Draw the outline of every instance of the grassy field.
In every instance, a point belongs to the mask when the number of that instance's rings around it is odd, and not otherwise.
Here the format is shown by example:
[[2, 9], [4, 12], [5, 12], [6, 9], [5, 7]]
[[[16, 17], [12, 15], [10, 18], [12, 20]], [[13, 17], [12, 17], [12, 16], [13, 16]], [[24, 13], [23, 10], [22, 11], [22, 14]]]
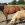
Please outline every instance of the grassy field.
[[1, 14], [2, 14], [1, 10], [0, 13]]
[[[19, 5], [16, 6], [22, 7], [25, 6], [25, 5], [21, 5], [23, 4]], [[13, 5], [7, 5], [10, 6], [15, 6]]]
[[21, 7], [25, 6], [25, 5], [19, 5], [17, 6]]

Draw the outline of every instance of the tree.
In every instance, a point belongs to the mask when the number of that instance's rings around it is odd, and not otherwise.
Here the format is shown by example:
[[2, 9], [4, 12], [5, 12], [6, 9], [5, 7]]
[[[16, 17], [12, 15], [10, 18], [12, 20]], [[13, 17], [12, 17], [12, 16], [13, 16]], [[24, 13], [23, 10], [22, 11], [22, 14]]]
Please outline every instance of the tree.
[[25, 0], [24, 3], [25, 5]]
[[9, 2], [8, 5], [12, 5], [12, 2]]
[[24, 0], [19, 0], [18, 3], [20, 4], [24, 4]]
[[16, 5], [16, 0], [13, 0], [12, 3], [12, 5]]
[[2, 3], [2, 5], [7, 5], [7, 3]]

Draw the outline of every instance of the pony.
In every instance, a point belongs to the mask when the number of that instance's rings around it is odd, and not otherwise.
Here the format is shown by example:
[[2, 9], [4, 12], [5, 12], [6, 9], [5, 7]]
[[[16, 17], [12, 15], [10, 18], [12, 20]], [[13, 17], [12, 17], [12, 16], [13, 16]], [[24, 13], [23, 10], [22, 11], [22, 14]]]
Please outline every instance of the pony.
[[17, 11], [12, 18], [12, 19], [9, 23], [9, 25], [15, 25], [13, 24], [17, 21], [19, 25], [20, 20], [18, 19], [23, 18], [25, 18], [25, 10], [21, 11]]
[[7, 21], [8, 19], [8, 14], [11, 14], [15, 12], [20, 11], [20, 7], [18, 6], [11, 6], [3, 5], [5, 6], [0, 6], [0, 11], [2, 11], [6, 18]]

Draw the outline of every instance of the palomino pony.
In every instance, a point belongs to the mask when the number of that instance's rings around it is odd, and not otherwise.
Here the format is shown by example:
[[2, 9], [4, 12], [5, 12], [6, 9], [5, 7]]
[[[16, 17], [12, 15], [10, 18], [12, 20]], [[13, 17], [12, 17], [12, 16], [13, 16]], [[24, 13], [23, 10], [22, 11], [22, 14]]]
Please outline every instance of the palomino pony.
[[25, 18], [25, 10], [21, 11], [16, 12], [12, 19], [9, 23], [9, 25], [15, 25], [13, 24], [17, 21], [19, 25], [20, 20], [19, 22], [20, 17], [21, 18]]
[[5, 6], [0, 6], [0, 10], [2, 11], [6, 18], [7, 21], [8, 15], [9, 14], [11, 14], [15, 12], [16, 10], [16, 12], [19, 11], [20, 11], [20, 7], [18, 6], [11, 6], [3, 5]]

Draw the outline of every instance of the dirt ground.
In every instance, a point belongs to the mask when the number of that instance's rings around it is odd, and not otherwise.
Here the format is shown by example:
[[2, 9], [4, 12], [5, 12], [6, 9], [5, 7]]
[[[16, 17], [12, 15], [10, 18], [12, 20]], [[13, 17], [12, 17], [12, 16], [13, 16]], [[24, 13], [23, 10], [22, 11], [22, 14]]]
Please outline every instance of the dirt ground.
[[[6, 20], [6, 18], [4, 14], [2, 14], [4, 13], [0, 14], [0, 22], [4, 20]], [[8, 19], [12, 19], [12, 18], [15, 13], [13, 14], [8, 15]], [[1, 23], [0, 24], [1, 25], [9, 25], [5, 23], [7, 22], [3, 22]], [[16, 24], [19, 25], [25, 25], [25, 23], [20, 23], [22, 24]]]

